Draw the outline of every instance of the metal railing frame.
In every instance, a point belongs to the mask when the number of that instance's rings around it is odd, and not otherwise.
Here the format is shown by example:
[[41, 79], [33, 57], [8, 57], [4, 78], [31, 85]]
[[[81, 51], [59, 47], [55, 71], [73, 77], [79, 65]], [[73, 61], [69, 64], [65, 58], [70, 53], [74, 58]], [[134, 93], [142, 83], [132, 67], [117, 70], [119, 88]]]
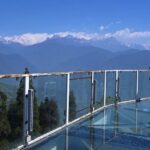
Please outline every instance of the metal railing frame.
[[[25, 89], [24, 104], [26, 104], [26, 102], [28, 99], [28, 91], [29, 89], [30, 77], [49, 76], [56, 76], [65, 75], [67, 76], [66, 80], [67, 84], [66, 90], [67, 88], [66, 99], [66, 120], [65, 124], [45, 134], [44, 134], [37, 138], [33, 140], [29, 141], [26, 139], [29, 137], [28, 130], [28, 126], [25, 122], [29, 121], [28, 120], [28, 117], [27, 112], [28, 114], [28, 109], [26, 105], [24, 105], [24, 109], [23, 130], [24, 131], [23, 134], [24, 139], [23, 144], [25, 144], [20, 146], [16, 149], [21, 149], [27, 146], [33, 145], [46, 139], [51, 135], [56, 133], [64, 129], [69, 126], [74, 124], [82, 120], [83, 119], [87, 118], [92, 115], [105, 108], [109, 107], [113, 105], [118, 105], [126, 103], [136, 102], [136, 99], [130, 100], [118, 101], [119, 97], [119, 72], [136, 72], [136, 98], [139, 98], [139, 72], [150, 72], [150, 70], [148, 69], [144, 69], [142, 70], [107, 70], [87, 71], [80, 71], [72, 72], [74, 71], [68, 72], [59, 72], [45, 73], [41, 73], [21, 74], [14, 74], [0, 75], [0, 79], [7, 78], [19, 78], [24, 77], [25, 79]], [[91, 100], [90, 104], [91, 110], [86, 114], [73, 120], [74, 121], [69, 121], [69, 102], [70, 88], [70, 84], [71, 78], [69, 77], [73, 74], [82, 74], [85, 73], [91, 74]], [[94, 104], [94, 74], [97, 73], [104, 73], [104, 96], [103, 98], [104, 104], [105, 105], [97, 109], [95, 109]], [[107, 105], [106, 103], [107, 93], [107, 73], [111, 73], [109, 72], [115, 72], [116, 79], [115, 80], [115, 103]], [[146, 97], [148, 98], [141, 98], [141, 100], [143, 100], [150, 99], [150, 97]]]

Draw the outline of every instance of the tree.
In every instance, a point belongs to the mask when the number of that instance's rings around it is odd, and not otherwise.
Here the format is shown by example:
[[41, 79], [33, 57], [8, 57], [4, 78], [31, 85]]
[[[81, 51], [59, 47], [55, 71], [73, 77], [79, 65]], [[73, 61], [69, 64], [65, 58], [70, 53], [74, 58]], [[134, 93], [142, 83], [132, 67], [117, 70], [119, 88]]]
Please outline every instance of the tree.
[[6, 105], [7, 97], [4, 93], [0, 91], [0, 149], [7, 149], [8, 144], [8, 140], [7, 139], [9, 135], [9, 134], [11, 131], [10, 125], [7, 117], [7, 107]]
[[40, 109], [40, 122], [42, 133], [45, 132], [46, 132], [57, 127], [59, 124], [59, 118], [58, 107], [55, 99], [52, 98], [50, 101], [47, 96], [44, 101], [45, 102], [41, 102]]
[[76, 99], [74, 95], [74, 92], [72, 91], [70, 91], [69, 102], [69, 120], [71, 121], [75, 119], [76, 117]]

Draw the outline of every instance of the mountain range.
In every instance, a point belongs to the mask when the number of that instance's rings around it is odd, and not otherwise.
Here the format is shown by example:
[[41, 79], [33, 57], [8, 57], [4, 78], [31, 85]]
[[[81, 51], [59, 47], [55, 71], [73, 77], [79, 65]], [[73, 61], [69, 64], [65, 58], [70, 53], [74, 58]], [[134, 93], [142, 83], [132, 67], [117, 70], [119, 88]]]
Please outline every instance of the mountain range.
[[54, 36], [56, 37], [46, 39], [45, 41], [31, 45], [25, 45], [15, 42], [6, 41], [2, 40], [0, 42], [0, 61], [1, 59], [0, 68], [0, 74], [13, 73], [22, 73], [25, 67], [29, 68], [30, 72], [41, 72], [62, 71], [88, 70], [111, 69], [135, 69], [148, 68], [150, 63], [150, 51], [139, 45], [134, 45], [128, 46], [118, 41], [114, 38], [110, 38], [101, 40], [90, 40], [80, 39], [70, 36], [64, 37]]

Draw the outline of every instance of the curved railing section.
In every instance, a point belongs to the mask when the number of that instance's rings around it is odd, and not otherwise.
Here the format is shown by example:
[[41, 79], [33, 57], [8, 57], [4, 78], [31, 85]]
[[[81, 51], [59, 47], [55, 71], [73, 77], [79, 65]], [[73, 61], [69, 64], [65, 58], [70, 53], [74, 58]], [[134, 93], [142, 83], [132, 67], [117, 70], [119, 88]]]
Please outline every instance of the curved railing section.
[[150, 70], [100, 70], [96, 71], [68, 72], [54, 73], [22, 74], [4, 75], [0, 75], [0, 116], [0, 120], [1, 124], [0, 137], [0, 146], [4, 149], [9, 149], [16, 148], [20, 149], [25, 148], [31, 145], [46, 139], [51, 135], [71, 125], [76, 123], [81, 120], [86, 118], [107, 107], [114, 105], [116, 106], [120, 104], [134, 102], [139, 102], [142, 100], [150, 99]]

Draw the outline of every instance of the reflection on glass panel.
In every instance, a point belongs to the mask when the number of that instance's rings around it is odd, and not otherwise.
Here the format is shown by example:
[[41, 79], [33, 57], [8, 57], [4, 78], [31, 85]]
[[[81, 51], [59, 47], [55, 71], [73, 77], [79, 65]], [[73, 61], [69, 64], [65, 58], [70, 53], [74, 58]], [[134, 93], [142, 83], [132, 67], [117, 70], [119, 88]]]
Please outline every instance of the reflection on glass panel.
[[116, 107], [112, 106], [110, 107], [109, 107], [105, 109], [104, 110], [105, 124], [104, 123], [105, 138], [104, 140], [106, 140], [103, 142], [108, 143], [111, 139], [112, 141], [115, 136], [115, 108]]
[[121, 101], [130, 100], [137, 98], [136, 97], [136, 81], [137, 81], [136, 77], [136, 73], [135, 71], [133, 72], [119, 72], [119, 80], [120, 78], [119, 83], [120, 81], [119, 88], [119, 92]]
[[119, 105], [118, 110], [118, 117], [119, 115], [118, 122], [118, 128], [119, 132], [128, 133], [130, 133], [143, 136], [148, 136], [149, 138], [150, 133], [150, 129], [149, 131], [150, 125], [150, 108], [149, 110], [150, 104], [150, 100], [146, 100], [138, 103], [134, 102], [133, 103], [123, 104]]
[[70, 77], [70, 90], [69, 107], [69, 119], [70, 121], [83, 115], [90, 111], [91, 97], [91, 74], [87, 74], [83, 73], [85, 74], [72, 74]]
[[35, 137], [54, 129], [64, 124], [66, 119], [66, 92], [67, 83], [66, 80], [66, 75], [61, 75], [59, 76], [45, 76], [37, 77], [30, 79], [30, 83], [32, 84], [32, 88], [35, 89], [34, 102], [34, 112], [33, 117], [34, 115], [33, 127], [32, 138], [36, 138]]
[[146, 97], [150, 97], [150, 72], [148, 71], [140, 71], [139, 74], [139, 97], [141, 98]]
[[99, 112], [93, 116], [93, 121], [92, 126], [95, 128], [96, 132], [95, 131], [96, 136], [100, 141], [99, 145], [100, 145], [102, 141], [102, 145], [101, 146], [109, 141], [114, 138], [115, 134], [114, 125], [115, 112], [114, 114], [115, 110], [114, 107], [109, 107], [107, 108], [103, 108], [105, 109]]
[[106, 79], [106, 105], [111, 104], [113, 104], [115, 100], [115, 93], [116, 87], [115, 89], [116, 85], [115, 84], [116, 76], [115, 72], [107, 72]]
[[104, 134], [103, 126], [104, 124], [104, 112], [102, 111], [95, 115], [86, 119], [75, 125], [71, 127], [70, 126], [69, 133], [69, 149], [74, 149], [76, 146], [76, 149], [100, 149], [101, 146], [103, 146], [103, 142], [105, 137]]
[[137, 133], [140, 134], [148, 136], [150, 136], [150, 100], [146, 100], [144, 101], [139, 102], [141, 103], [137, 103]]
[[35, 150], [67, 150], [66, 147], [67, 147], [66, 142], [66, 136], [64, 132], [63, 133], [57, 134], [57, 135], [50, 138], [45, 142], [30, 149]]
[[17, 79], [15, 78], [2, 78], [4, 79], [0, 79], [0, 148], [1, 150], [8, 149], [12, 149], [12, 148], [22, 144], [23, 140], [22, 142], [23, 121], [23, 109], [24, 91], [24, 78]]
[[71, 130], [69, 134], [70, 135], [69, 138], [69, 146], [68, 150], [75, 149], [81, 149], [85, 150], [88, 149], [92, 150], [90, 149], [95, 149], [99, 144], [100, 146], [100, 142], [101, 142], [98, 138], [98, 136], [96, 136], [96, 134], [94, 134], [97, 132], [97, 135], [98, 135], [99, 131], [98, 133], [97, 131], [99, 130], [94, 129], [96, 128], [90, 127], [86, 125], [87, 126], [81, 126], [80, 128], [78, 127], [71, 128]]
[[81, 149], [84, 150], [97, 150], [102, 149], [109, 150], [111, 149], [116, 150], [116, 149], [120, 150], [125, 149], [123, 150], [132, 149], [149, 150], [150, 144], [149, 142], [150, 138], [150, 133], [149, 118], [148, 114], [150, 104], [150, 100], [146, 100], [139, 103], [131, 102], [133, 103], [126, 103], [120, 104], [116, 106], [111, 106], [103, 109], [92, 116], [81, 121], [73, 125], [61, 132], [56, 134], [55, 136], [50, 138], [46, 141], [31, 149], [38, 150], [42, 149], [46, 150], [51, 149], [55, 149], [62, 150], [60, 149], [71, 150]]
[[[139, 123], [144, 124], [142, 125], [146, 125], [145, 126], [150, 124], [150, 100], [146, 100], [144, 101], [143, 101], [139, 103], [138, 104], [137, 109], [138, 107], [138, 112], [140, 112], [138, 116], [138, 119]], [[145, 117], [142, 117], [143, 116]]]
[[136, 127], [135, 129], [136, 125], [136, 104], [134, 103], [129, 103], [127, 104], [120, 104], [118, 107], [118, 128], [119, 132], [131, 133], [135, 133], [136, 131]]
[[95, 86], [95, 109], [100, 107], [104, 106], [104, 73], [96, 73], [94, 74]]

